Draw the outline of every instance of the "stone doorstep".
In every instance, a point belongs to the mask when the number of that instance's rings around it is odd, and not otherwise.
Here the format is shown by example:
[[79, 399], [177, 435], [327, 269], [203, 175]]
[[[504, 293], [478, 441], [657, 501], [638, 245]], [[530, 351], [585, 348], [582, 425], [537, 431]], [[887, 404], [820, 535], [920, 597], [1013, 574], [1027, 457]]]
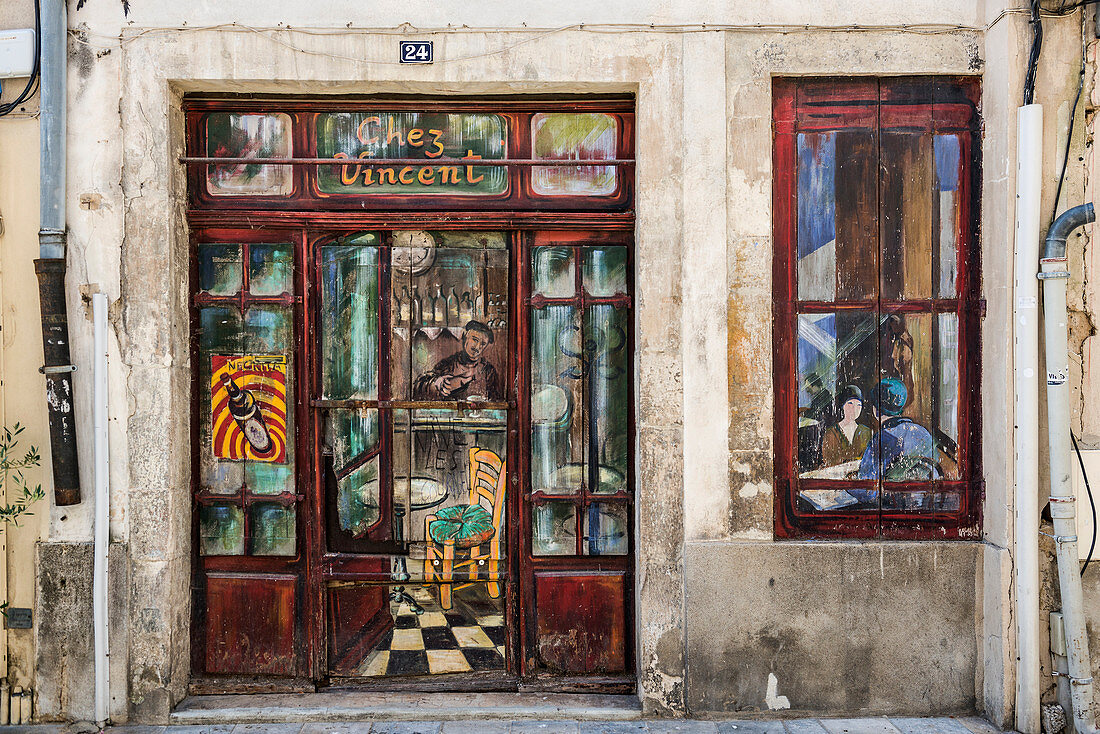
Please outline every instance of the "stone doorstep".
[[327, 692], [306, 694], [257, 694], [194, 696], [186, 697], [169, 716], [171, 725], [247, 723], [304, 723], [314, 721], [432, 721], [489, 719], [500, 720], [560, 720], [631, 721], [640, 719], [642, 714], [639, 700], [634, 696], [583, 694], [453, 693], [425, 693]]

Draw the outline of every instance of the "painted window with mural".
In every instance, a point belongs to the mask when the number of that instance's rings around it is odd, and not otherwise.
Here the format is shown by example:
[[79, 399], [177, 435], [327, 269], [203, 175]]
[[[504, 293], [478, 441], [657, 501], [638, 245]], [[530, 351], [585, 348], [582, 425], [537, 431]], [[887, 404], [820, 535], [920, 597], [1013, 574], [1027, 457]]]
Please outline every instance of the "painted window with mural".
[[775, 297], [775, 528], [778, 537], [978, 538], [982, 491], [978, 430], [980, 288], [977, 231], [980, 124], [979, 89], [976, 78], [779, 79], [774, 83], [775, 251], [773, 286]]
[[190, 219], [192, 226], [196, 577], [193, 666], [216, 691], [220, 675], [282, 676], [340, 685], [421, 684], [467, 690], [507, 690], [556, 679], [607, 693], [633, 690], [633, 335], [633, 100], [522, 101], [228, 100], [199, 97], [188, 102]]

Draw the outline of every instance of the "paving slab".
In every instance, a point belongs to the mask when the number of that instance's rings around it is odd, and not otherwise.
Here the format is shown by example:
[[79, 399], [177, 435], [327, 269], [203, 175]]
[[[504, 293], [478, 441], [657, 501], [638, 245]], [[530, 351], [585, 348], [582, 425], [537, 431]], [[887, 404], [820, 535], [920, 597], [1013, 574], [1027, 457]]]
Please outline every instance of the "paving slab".
[[818, 720], [812, 719], [791, 719], [783, 722], [788, 733], [791, 734], [829, 734]]
[[1000, 734], [1001, 730], [988, 721], [980, 717], [975, 716], [973, 717], [959, 717], [954, 720], [961, 724], [974, 734]]
[[716, 734], [718, 730], [716, 723], [710, 721], [666, 719], [662, 720], [647, 720], [646, 724], [650, 734]]
[[900, 730], [885, 717], [861, 717], [859, 718], [847, 718], [819, 719], [822, 726], [831, 734], [900, 734]]
[[300, 734], [368, 734], [371, 728], [371, 724], [365, 721], [363, 722], [316, 722], [306, 723], [301, 729]]
[[439, 721], [408, 721], [406, 722], [376, 722], [371, 725], [371, 734], [439, 734], [443, 723]]
[[479, 720], [477, 721], [444, 721], [442, 728], [442, 734], [510, 734], [511, 721], [488, 720]]
[[[936, 717], [890, 717], [890, 721], [904, 734], [971, 734], [971, 731], [956, 719]], [[990, 725], [991, 731], [998, 731]]]
[[645, 734], [647, 731], [646, 723], [642, 721], [624, 722], [586, 721], [578, 721], [578, 734]]
[[232, 730], [232, 734], [299, 734], [302, 727], [301, 723], [248, 723], [236, 725]]
[[717, 724], [718, 734], [785, 734], [784, 723], [780, 720], [729, 720], [720, 722]]
[[[162, 734], [166, 731], [166, 726], [134, 725], [126, 725], [115, 727], [107, 727], [106, 731], [110, 732], [117, 731], [121, 734]], [[9, 728], [4, 728], [4, 734], [7, 734], [13, 729]], [[35, 727], [33, 731], [40, 732], [41, 727]]]
[[513, 721], [511, 728], [511, 734], [578, 734], [578, 725], [577, 721]]

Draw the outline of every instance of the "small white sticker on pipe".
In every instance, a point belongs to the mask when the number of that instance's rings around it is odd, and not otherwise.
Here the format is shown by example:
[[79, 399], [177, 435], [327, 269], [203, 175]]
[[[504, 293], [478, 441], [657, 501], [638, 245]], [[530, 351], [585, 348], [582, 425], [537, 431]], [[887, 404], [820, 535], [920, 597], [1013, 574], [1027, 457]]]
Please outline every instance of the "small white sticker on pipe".
[[1054, 371], [1048, 371], [1047, 376], [1047, 385], [1060, 385], [1065, 383], [1068, 378], [1068, 368], [1063, 368], [1065, 369]]
[[1017, 296], [1016, 303], [1017, 308], [1037, 308], [1037, 297], [1033, 296]]

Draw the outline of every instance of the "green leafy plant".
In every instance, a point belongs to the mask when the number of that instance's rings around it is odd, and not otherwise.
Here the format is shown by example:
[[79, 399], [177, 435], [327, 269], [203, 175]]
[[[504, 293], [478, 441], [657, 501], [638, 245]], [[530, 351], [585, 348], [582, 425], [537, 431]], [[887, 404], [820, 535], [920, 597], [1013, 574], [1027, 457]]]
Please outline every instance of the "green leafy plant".
[[[25, 427], [16, 422], [11, 428], [4, 427], [0, 435], [0, 495], [5, 495], [14, 488], [15, 499], [11, 502], [0, 503], [0, 521], [19, 527], [21, 518], [34, 515], [30, 507], [46, 497], [40, 483], [31, 487], [24, 474], [24, 470], [41, 466], [41, 457], [37, 448], [32, 445], [25, 452], [21, 452], [18, 447], [20, 434], [24, 433]], [[0, 602], [0, 614], [7, 616], [8, 601]]]

